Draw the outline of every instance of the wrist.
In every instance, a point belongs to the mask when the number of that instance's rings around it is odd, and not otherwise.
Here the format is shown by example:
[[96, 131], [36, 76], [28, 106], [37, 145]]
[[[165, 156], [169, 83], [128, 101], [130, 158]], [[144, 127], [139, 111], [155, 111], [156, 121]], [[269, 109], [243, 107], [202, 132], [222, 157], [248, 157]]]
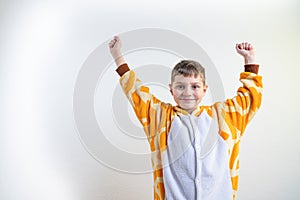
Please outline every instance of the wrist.
[[114, 60], [117, 67], [118, 67], [123, 64], [126, 63], [124, 57], [122, 55], [121, 53], [121, 55], [114, 57]]
[[111, 52], [112, 56], [114, 59], [115, 60], [121, 57], [122, 57], [122, 53], [120, 52], [112, 52], [112, 54]]
[[244, 57], [244, 59], [245, 65], [250, 64], [255, 64], [255, 60], [254, 56], [247, 56], [249, 57]]

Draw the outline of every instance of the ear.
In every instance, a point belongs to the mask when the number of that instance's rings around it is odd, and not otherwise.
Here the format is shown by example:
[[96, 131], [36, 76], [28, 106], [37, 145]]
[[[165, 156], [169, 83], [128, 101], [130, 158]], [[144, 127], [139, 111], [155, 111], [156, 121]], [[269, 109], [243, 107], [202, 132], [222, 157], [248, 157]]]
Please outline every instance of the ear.
[[172, 84], [169, 84], [169, 89], [171, 93], [172, 97], [173, 95]]
[[208, 85], [205, 85], [203, 88], [204, 93], [206, 93], [208, 89]]

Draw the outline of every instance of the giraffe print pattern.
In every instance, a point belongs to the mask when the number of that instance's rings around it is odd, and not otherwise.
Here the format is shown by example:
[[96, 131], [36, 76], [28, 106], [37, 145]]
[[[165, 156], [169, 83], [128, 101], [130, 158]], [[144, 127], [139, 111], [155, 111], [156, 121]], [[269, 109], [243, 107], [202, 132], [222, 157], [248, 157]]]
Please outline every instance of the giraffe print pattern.
[[[165, 192], [163, 176], [162, 159], [162, 152], [166, 151], [168, 133], [175, 115], [188, 115], [189, 113], [183, 110], [178, 107], [161, 101], [151, 94], [149, 88], [144, 86], [141, 81], [137, 77], [134, 71], [130, 70], [126, 62], [117, 69], [123, 68], [127, 69], [121, 74], [120, 83], [123, 90], [133, 108], [138, 119], [143, 127], [149, 143], [152, 154], [151, 157], [153, 172], [153, 191], [155, 200], [164, 200], [165, 196]], [[240, 140], [244, 132], [247, 125], [251, 120], [261, 105], [262, 97], [262, 77], [256, 74], [257, 70], [249, 73], [249, 66], [247, 72], [240, 73], [240, 82], [244, 85], [237, 89], [237, 96], [222, 102], [217, 102], [210, 106], [199, 106], [192, 114], [199, 116], [204, 109], [210, 116], [218, 121], [220, 136], [225, 140], [228, 145], [228, 152], [229, 156], [228, 165], [230, 172], [232, 187], [232, 199], [235, 200], [238, 188], [239, 172], [239, 156]], [[259, 68], [256, 64], [255, 69]]]

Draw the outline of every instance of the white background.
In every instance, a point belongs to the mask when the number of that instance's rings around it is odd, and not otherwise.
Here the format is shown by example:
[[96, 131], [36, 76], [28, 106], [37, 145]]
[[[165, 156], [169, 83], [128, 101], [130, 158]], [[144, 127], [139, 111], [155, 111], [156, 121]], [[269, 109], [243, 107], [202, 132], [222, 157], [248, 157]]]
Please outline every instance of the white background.
[[[261, 1], [256, 0], [238, 1], [196, 1], [188, 0], [182, 1], [166, 0], [136, 1], [132, 0], [118, 1], [114, 0], [106, 1], [6, 1], [0, 1], [0, 161], [0, 200], [87, 200], [110, 199], [152, 199], [152, 174], [135, 175], [117, 172], [102, 165], [89, 154], [83, 146], [76, 132], [72, 106], [74, 85], [81, 66], [93, 50], [116, 34], [141, 28], [152, 27], [172, 30], [187, 36], [199, 44], [208, 54], [213, 61], [222, 79], [226, 96], [231, 97], [239, 85], [238, 78], [244, 61], [235, 53], [234, 46], [236, 42], [250, 41], [255, 45], [260, 71], [264, 78], [264, 93], [262, 107], [247, 128], [241, 147], [241, 162], [239, 198], [244, 200], [261, 199], [298, 199], [300, 195], [299, 187], [300, 183], [299, 118], [299, 60], [300, 52], [299, 1], [285, 0]], [[112, 73], [112, 81], [118, 81], [117, 75]]]

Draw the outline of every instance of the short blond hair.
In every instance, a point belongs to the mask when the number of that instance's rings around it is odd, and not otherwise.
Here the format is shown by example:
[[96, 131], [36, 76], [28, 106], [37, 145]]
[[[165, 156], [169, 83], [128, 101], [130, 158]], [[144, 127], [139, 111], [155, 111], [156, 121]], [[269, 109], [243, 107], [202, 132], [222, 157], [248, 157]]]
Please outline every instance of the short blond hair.
[[199, 62], [192, 60], [182, 60], [174, 66], [174, 67], [171, 74], [171, 82], [173, 83], [175, 76], [180, 75], [182, 75], [186, 77], [190, 76], [194, 76], [195, 77], [199, 76], [202, 78], [204, 86], [205, 84], [205, 69]]

